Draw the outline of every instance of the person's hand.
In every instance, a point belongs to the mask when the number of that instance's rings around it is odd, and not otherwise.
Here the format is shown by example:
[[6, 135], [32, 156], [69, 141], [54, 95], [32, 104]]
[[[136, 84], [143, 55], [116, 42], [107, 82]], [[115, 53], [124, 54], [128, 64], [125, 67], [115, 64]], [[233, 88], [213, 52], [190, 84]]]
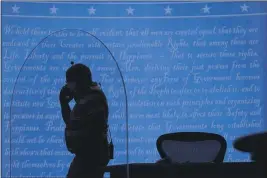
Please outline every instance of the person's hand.
[[63, 86], [60, 92], [59, 96], [59, 100], [61, 104], [68, 104], [73, 98], [73, 94], [67, 86], [65, 86], [67, 85]]

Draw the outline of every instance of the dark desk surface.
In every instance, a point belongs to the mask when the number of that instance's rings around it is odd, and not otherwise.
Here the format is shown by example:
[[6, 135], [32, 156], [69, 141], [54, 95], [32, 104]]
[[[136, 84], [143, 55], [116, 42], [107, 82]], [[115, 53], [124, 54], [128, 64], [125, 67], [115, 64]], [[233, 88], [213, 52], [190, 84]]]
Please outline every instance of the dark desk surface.
[[[139, 163], [129, 164], [129, 169], [131, 178], [140, 178], [144, 177], [148, 178], [150, 176], [153, 178], [159, 178], [159, 177], [163, 178], [172, 177], [172, 178], [177, 177], [181, 178], [182, 177], [195, 177], [199, 178], [201, 176], [216, 178], [220, 177], [229, 178], [234, 178], [242, 176], [242, 178], [263, 178], [263, 168], [255, 163], [221, 163], [217, 164], [213, 163], [204, 163], [182, 164], [167, 164], [145, 163]], [[111, 178], [122, 178], [122, 177], [126, 178], [127, 165], [125, 164], [123, 165], [114, 165], [106, 167], [106, 172], [111, 172]]]

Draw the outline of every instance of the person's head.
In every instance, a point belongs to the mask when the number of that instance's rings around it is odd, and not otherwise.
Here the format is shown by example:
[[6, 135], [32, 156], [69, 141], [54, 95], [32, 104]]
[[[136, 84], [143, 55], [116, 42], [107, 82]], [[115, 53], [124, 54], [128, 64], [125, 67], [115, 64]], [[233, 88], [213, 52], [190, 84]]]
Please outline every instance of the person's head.
[[66, 71], [66, 83], [68, 87], [69, 88], [73, 91], [78, 90], [82, 90], [88, 88], [88, 87], [92, 82], [92, 77], [90, 69], [85, 65], [83, 64], [73, 64], [72, 62], [72, 66]]

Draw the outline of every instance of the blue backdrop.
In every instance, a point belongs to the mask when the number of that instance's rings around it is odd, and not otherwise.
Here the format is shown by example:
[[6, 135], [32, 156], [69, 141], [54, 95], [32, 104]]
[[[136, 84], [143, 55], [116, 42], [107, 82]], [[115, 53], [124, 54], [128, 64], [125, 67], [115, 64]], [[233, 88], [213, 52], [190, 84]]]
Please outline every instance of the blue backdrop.
[[[248, 155], [237, 152], [232, 148], [232, 140], [242, 135], [264, 130], [265, 126], [265, 103], [264, 86], [267, 51], [266, 22], [267, 2], [218, 2], [214, 3], [190, 2], [143, 2], [97, 3], [45, 2], [35, 3], [3, 2], [2, 7], [2, 156], [2, 176], [9, 176], [11, 171], [12, 176], [65, 176], [72, 157], [66, 150], [63, 139], [64, 124], [61, 118], [58, 102], [58, 93], [65, 81], [64, 73], [71, 60], [84, 63], [91, 67], [94, 79], [101, 84], [108, 98], [111, 109], [110, 116], [110, 127], [115, 149], [115, 158], [110, 164], [126, 163], [126, 124], [125, 97], [121, 77], [109, 51], [110, 50], [118, 62], [125, 80], [128, 97], [129, 115], [129, 162], [153, 162], [160, 158], [156, 149], [156, 139], [163, 133], [186, 131], [199, 131], [217, 133], [227, 138], [228, 147], [225, 162], [242, 161], [249, 161]], [[84, 32], [74, 29], [81, 29], [89, 32], [102, 40], [109, 50], [98, 40]], [[60, 29], [73, 29], [54, 33]]]

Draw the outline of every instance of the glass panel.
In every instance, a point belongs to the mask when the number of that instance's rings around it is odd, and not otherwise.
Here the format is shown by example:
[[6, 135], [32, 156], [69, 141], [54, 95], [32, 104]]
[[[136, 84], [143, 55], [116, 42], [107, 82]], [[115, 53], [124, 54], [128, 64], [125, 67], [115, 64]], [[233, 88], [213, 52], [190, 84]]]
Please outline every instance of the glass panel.
[[[114, 162], [122, 164], [127, 164], [127, 123], [126, 92], [122, 75], [118, 65], [110, 50], [106, 47], [104, 43], [95, 36], [88, 32], [81, 30], [71, 29], [73, 30], [64, 29], [64, 30], [53, 32], [39, 43], [32, 51], [28, 51], [28, 57], [24, 62], [15, 83], [13, 94], [11, 98], [12, 103], [10, 111], [11, 117], [11, 140], [16, 140], [10, 146], [13, 153], [10, 158], [12, 164], [20, 163], [20, 167], [12, 167], [11, 172], [11, 176], [62, 176], [62, 173], [67, 171], [74, 156], [67, 149], [65, 141], [64, 133], [66, 125], [62, 117], [62, 108], [59, 101], [59, 94], [63, 86], [68, 82], [77, 81], [77, 79], [85, 79], [81, 72], [78, 77], [74, 70], [66, 80], [66, 71], [73, 65], [82, 64], [90, 68], [93, 80], [95, 84], [92, 88], [101, 88], [107, 98], [109, 109], [109, 127], [108, 138], [110, 143], [113, 137], [122, 141], [114, 143], [115, 152], [120, 154], [114, 154], [114, 159], [110, 160], [110, 165]], [[90, 108], [84, 107], [80, 110], [73, 107], [78, 103], [81, 107], [87, 96], [91, 97], [96, 95], [87, 94], [93, 90], [89, 83], [85, 90], [78, 89], [80, 85], [77, 82], [73, 89], [71, 83], [68, 87], [72, 88], [71, 92], [74, 97], [69, 104], [74, 113], [67, 113], [69, 123], [72, 127], [76, 123], [71, 119], [76, 118]], [[89, 143], [89, 148], [87, 152], [90, 156], [87, 161], [88, 166], [93, 159], [92, 155], [99, 155], [98, 160], [105, 153], [93, 148], [101, 146], [92, 140], [98, 135], [94, 135], [83, 140], [82, 148]], [[89, 131], [96, 128], [101, 120], [96, 121], [90, 121], [89, 126], [82, 128]], [[80, 67], [77, 72], [83, 71], [84, 70]], [[63, 98], [69, 96], [67, 91]], [[82, 84], [88, 81], [81, 81]], [[106, 166], [101, 163], [100, 166]], [[79, 130], [81, 126], [77, 126]]]

